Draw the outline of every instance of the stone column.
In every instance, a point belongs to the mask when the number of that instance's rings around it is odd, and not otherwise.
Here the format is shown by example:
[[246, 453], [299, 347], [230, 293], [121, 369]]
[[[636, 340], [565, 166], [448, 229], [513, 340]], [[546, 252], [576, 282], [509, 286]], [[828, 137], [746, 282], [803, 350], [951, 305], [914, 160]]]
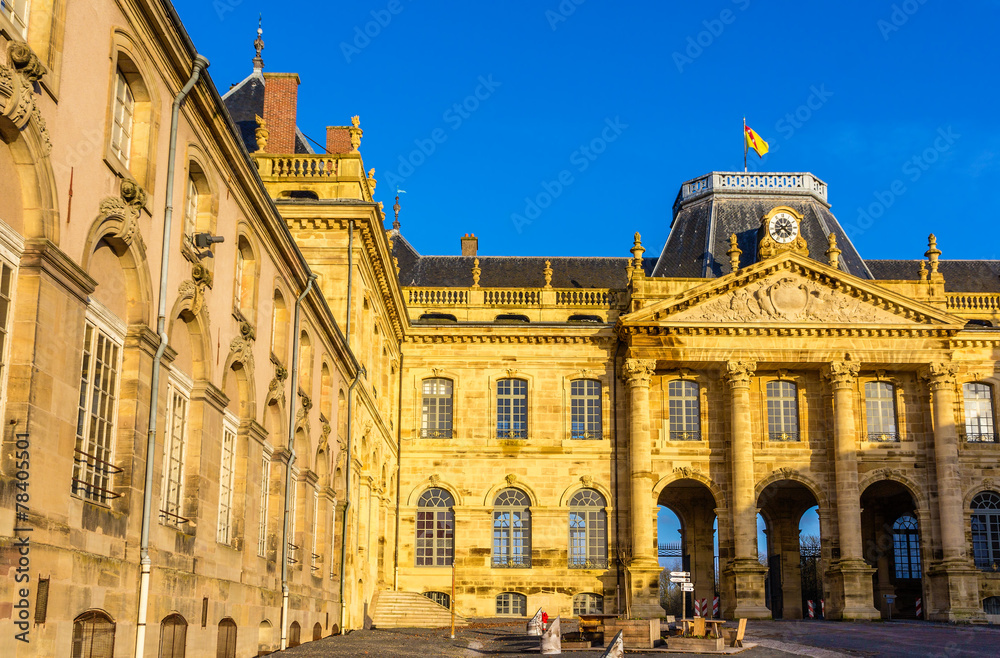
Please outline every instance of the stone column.
[[[943, 560], [931, 562], [925, 555], [925, 561], [931, 564], [926, 572], [931, 580], [933, 608], [927, 610], [930, 619], [935, 620], [983, 622], [985, 618], [979, 602], [978, 574], [969, 558], [965, 534], [965, 517], [959, 473], [958, 437], [955, 425], [955, 374], [957, 367], [953, 363], [930, 363], [920, 374], [927, 381], [930, 392], [933, 427], [935, 474], [937, 482], [938, 510]], [[930, 530], [921, 527], [921, 533]]]
[[658, 601], [659, 586], [658, 577], [660, 570], [656, 552], [653, 509], [651, 495], [654, 478], [651, 463], [651, 452], [649, 388], [656, 364], [655, 360], [629, 358], [623, 362], [622, 375], [629, 393], [629, 450], [630, 498], [630, 523], [633, 559], [627, 570], [631, 579], [632, 614], [645, 617], [663, 613]]
[[732, 503], [732, 518], [735, 557], [729, 564], [728, 569], [732, 577], [732, 599], [724, 603], [727, 612], [735, 617], [758, 618], [770, 618], [770, 611], [764, 606], [764, 575], [767, 569], [759, 562], [757, 554], [757, 533], [753, 441], [751, 422], [750, 385], [757, 364], [752, 361], [728, 361], [725, 376], [730, 388], [731, 423]]
[[872, 604], [872, 574], [875, 570], [864, 561], [862, 548], [860, 496], [857, 467], [857, 434], [853, 399], [860, 365], [847, 361], [837, 361], [827, 365], [822, 372], [833, 392], [834, 422], [833, 443], [836, 501], [836, 514], [839, 537], [840, 556], [831, 567], [830, 600], [827, 607], [827, 616], [832, 619], [873, 619], [881, 616]]

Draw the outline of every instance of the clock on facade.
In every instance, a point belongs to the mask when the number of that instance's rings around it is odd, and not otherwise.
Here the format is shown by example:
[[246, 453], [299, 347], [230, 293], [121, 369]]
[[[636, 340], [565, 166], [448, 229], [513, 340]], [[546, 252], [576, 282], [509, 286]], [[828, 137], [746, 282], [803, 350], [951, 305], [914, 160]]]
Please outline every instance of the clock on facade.
[[798, 236], [798, 223], [792, 215], [786, 212], [779, 212], [772, 216], [768, 224], [768, 232], [771, 238], [776, 242], [780, 244], [786, 244], [792, 242]]

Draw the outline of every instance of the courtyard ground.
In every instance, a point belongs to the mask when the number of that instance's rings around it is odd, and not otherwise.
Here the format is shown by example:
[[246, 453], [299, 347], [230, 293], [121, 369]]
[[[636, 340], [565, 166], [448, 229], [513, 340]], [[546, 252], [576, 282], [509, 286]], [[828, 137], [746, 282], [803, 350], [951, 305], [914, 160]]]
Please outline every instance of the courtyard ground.
[[[748, 626], [746, 641], [758, 645], [739, 654], [747, 658], [794, 656], [810, 656], [814, 658], [835, 658], [839, 656], [895, 656], [949, 658], [972, 656], [1000, 656], [1000, 627], [972, 627], [913, 621], [872, 622], [774, 621], [751, 621]], [[449, 639], [449, 629], [407, 629], [361, 630], [304, 644], [274, 655], [283, 658], [315, 658], [341, 656], [366, 656], [392, 658], [473, 658], [481, 656], [538, 656], [539, 638], [525, 636], [525, 620], [477, 619], [465, 628], [458, 629], [454, 640]], [[564, 651], [562, 655], [594, 658], [601, 653], [592, 651]], [[659, 652], [629, 652], [629, 655], [662, 657], [670, 654]], [[574, 630], [575, 623], [563, 624], [563, 633]]]

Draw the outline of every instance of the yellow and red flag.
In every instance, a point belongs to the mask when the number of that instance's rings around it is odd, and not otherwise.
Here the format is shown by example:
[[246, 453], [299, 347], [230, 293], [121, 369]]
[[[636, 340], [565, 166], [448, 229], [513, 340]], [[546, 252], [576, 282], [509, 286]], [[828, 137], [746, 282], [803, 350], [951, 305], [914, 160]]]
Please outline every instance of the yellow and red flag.
[[764, 140], [751, 128], [744, 124], [745, 134], [745, 144], [747, 150], [752, 149], [762, 158], [769, 150], [768, 143]]

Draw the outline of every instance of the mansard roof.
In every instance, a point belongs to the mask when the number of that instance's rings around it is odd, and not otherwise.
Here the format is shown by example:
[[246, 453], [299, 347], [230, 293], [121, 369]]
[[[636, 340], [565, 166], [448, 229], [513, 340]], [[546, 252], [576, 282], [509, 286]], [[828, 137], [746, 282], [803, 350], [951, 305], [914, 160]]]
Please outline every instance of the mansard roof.
[[[940, 259], [939, 264], [939, 272], [944, 276], [946, 292], [993, 293], [1000, 293], [1000, 260], [950, 260]], [[876, 279], [893, 280], [915, 280], [919, 278], [921, 260], [865, 260], [866, 264]]]

